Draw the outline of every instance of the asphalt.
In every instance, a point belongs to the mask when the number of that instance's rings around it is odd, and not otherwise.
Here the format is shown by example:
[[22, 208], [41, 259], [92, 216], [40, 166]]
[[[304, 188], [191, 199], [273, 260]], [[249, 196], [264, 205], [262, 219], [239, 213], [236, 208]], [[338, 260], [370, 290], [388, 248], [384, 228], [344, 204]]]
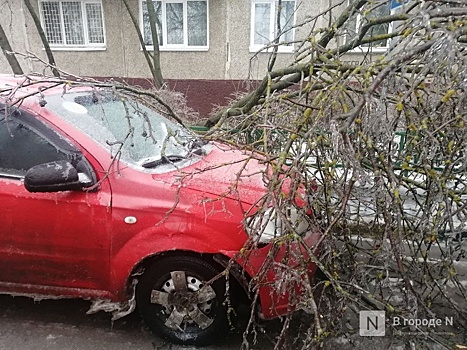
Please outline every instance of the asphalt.
[[[29, 298], [0, 295], [0, 350], [89, 350], [93, 349], [130, 350], [176, 350], [181, 349], [185, 350], [196, 349], [196, 347], [183, 347], [169, 344], [151, 333], [145, 327], [136, 313], [111, 323], [110, 315], [103, 312], [91, 315], [85, 315], [91, 302], [80, 300], [47, 300], [36, 302]], [[219, 345], [202, 348], [208, 350], [223, 350], [240, 349], [241, 335], [232, 333], [227, 339], [219, 339]]]

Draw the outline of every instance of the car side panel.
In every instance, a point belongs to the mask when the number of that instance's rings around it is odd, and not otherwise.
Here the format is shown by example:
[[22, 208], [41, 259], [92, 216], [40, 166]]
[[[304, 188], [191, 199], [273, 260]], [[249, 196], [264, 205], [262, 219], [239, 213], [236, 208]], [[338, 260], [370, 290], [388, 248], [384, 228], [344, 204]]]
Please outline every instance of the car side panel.
[[30, 193], [25, 189], [21, 179], [0, 178], [0, 201], [2, 208], [0, 212], [0, 270], [0, 281], [14, 283], [48, 286], [58, 286], [70, 288], [105, 289], [108, 285], [109, 253], [110, 249], [109, 244], [110, 193], [108, 187], [102, 186], [99, 191], [89, 193], [78, 191], [69, 191], [53, 193]]
[[[209, 199], [202, 194], [185, 188], [181, 189], [174, 185], [153, 180], [151, 186], [144, 185], [144, 179], [141, 178], [141, 188], [144, 193], [129, 193], [123, 188], [118, 185], [112, 185], [113, 193], [113, 214], [114, 220], [111, 264], [112, 268], [112, 290], [116, 291], [119, 299], [123, 298], [128, 277], [135, 266], [145, 258], [167, 251], [190, 251], [202, 253], [216, 253], [223, 249], [240, 250], [247, 238], [242, 226], [243, 213], [237, 202], [228, 198]], [[136, 190], [139, 186], [133, 183], [131, 187]], [[130, 224], [126, 223], [129, 217], [133, 219]]]

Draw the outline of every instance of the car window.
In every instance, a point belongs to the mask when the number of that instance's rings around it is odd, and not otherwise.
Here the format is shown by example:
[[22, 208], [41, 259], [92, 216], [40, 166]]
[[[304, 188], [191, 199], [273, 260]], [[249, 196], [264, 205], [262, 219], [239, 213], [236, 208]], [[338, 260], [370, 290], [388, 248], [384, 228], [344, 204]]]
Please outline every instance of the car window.
[[[60, 160], [74, 161], [76, 164], [77, 156], [77, 150], [72, 148], [69, 144], [64, 148], [59, 145], [53, 143], [39, 130], [32, 125], [27, 123], [24, 119], [19, 117], [24, 113], [17, 112], [9, 115], [2, 115], [0, 118], [0, 174], [5, 175], [24, 176], [27, 170], [36, 165], [53, 161]], [[41, 128], [47, 128], [43, 124]], [[63, 138], [60, 142], [63, 143]]]

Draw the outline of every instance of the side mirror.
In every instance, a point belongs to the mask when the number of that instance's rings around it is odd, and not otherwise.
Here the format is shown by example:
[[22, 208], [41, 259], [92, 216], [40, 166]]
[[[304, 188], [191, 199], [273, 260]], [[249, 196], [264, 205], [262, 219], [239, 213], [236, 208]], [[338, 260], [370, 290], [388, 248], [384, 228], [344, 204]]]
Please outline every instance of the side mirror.
[[53, 192], [73, 190], [81, 190], [85, 185], [79, 181], [79, 177], [77, 169], [70, 163], [66, 161], [55, 161], [38, 165], [31, 168], [27, 171], [24, 180], [25, 188], [30, 192]]

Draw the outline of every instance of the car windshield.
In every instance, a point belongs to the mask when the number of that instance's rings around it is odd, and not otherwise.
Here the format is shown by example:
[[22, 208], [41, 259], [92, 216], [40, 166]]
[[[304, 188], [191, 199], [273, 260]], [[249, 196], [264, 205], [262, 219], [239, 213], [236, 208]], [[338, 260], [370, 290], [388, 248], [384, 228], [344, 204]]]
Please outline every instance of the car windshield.
[[46, 107], [70, 122], [103, 146], [111, 151], [113, 156], [118, 155], [122, 160], [139, 165], [147, 164], [152, 161], [163, 158], [185, 157], [189, 151], [187, 144], [193, 138], [187, 130], [169, 120], [136, 100], [106, 91], [70, 93], [48, 96]]

